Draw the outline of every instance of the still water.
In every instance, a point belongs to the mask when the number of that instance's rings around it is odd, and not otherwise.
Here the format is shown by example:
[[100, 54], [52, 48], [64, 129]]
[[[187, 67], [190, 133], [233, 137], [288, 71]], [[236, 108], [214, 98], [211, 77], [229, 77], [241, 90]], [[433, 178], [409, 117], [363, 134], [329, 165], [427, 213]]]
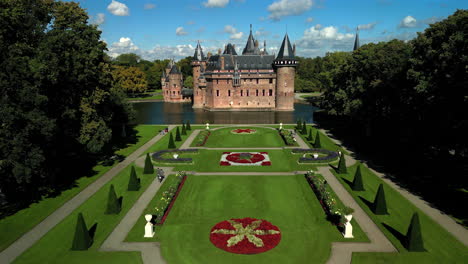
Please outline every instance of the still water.
[[215, 112], [198, 109], [193, 109], [191, 103], [176, 103], [154, 102], [133, 103], [136, 114], [136, 124], [179, 124], [183, 121], [189, 120], [191, 124], [203, 124], [207, 122], [214, 124], [255, 124], [290, 123], [295, 123], [297, 119], [302, 119], [309, 123], [313, 123], [313, 114], [318, 108], [308, 104], [295, 103], [295, 111], [289, 112], [258, 112], [254, 111], [236, 112]]

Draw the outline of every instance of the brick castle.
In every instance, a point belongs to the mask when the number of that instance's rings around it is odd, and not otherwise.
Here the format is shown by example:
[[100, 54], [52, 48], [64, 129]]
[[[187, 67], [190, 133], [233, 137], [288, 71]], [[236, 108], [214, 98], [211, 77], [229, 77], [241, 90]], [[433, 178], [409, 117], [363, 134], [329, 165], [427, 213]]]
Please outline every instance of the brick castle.
[[[230, 44], [226, 45], [223, 53], [206, 57], [203, 52], [199, 42], [197, 45], [192, 62], [194, 87], [193, 88], [193, 108], [201, 108], [213, 111], [240, 111], [244, 110], [269, 111], [294, 111], [294, 83], [295, 69], [298, 63], [295, 57], [295, 47], [291, 45], [287, 33], [285, 36], [277, 56], [267, 54], [265, 42], [263, 50], [259, 49], [259, 43], [254, 39], [251, 26], [249, 37], [241, 55], [237, 54], [234, 45]], [[163, 75], [163, 93], [165, 102], [188, 102], [190, 98], [183, 98], [187, 93], [182, 90], [182, 75], [175, 64], [171, 62]]]

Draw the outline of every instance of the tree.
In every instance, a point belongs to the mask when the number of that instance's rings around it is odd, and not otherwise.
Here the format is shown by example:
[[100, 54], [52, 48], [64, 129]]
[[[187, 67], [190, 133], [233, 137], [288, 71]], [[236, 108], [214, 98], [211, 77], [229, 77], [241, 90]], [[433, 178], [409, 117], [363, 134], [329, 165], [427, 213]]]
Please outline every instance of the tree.
[[352, 183], [352, 189], [355, 191], [363, 191], [365, 190], [364, 187], [361, 172], [361, 165], [358, 165], [358, 166], [355, 173], [353, 182]]
[[184, 87], [188, 88], [193, 89], [193, 79], [192, 75], [189, 75], [184, 81]]
[[182, 126], [181, 135], [187, 135], [185, 124], [186, 123], [182, 123]]
[[149, 153], [146, 154], [144, 170], [144, 172], [142, 173], [147, 174], [153, 174], [154, 172], [154, 167], [152, 162]]
[[306, 135], [307, 133], [307, 127], [305, 123], [305, 120], [302, 127], [302, 129], [301, 134]]
[[404, 246], [406, 247], [408, 251], [416, 252], [420, 252], [425, 251], [423, 243], [423, 239], [422, 237], [420, 223], [418, 213], [414, 213], [411, 220], [408, 230], [406, 234], [405, 241], [406, 245]]
[[128, 186], [127, 190], [130, 191], [138, 191], [140, 188], [140, 181], [138, 177], [137, 179], [137, 175], [134, 166], [132, 166], [131, 169], [131, 171], [129, 179]]
[[339, 174], [343, 174], [347, 173], [347, 169], [346, 164], [344, 152], [341, 152], [341, 154], [338, 166], [337, 171]]
[[296, 131], [301, 131], [302, 129], [302, 127], [301, 120], [297, 120]]
[[168, 149], [175, 149], [176, 147], [172, 134], [172, 132], [170, 132], [169, 135]]
[[175, 141], [182, 141], [179, 129], [178, 125], [176, 128], [176, 132]]
[[380, 184], [375, 198], [373, 204], [373, 212], [378, 215], [388, 214], [387, 208], [385, 195], [384, 191], [383, 184]]
[[74, 237], [71, 250], [86, 250], [90, 247], [93, 242], [93, 240], [90, 235], [86, 225], [85, 221], [81, 212], [78, 214]]
[[309, 130], [309, 133], [307, 139], [309, 141], [313, 141], [312, 128]]
[[145, 74], [137, 67], [132, 67], [114, 66], [112, 73], [115, 81], [115, 85], [120, 88], [127, 93], [133, 93], [131, 94], [145, 92], [149, 86], [148, 85]]
[[322, 148], [321, 142], [320, 139], [320, 134], [318, 130], [316, 133], [314, 145], [314, 148]]
[[113, 60], [113, 64], [121, 66], [134, 67], [136, 67], [138, 63], [141, 59], [140, 56], [137, 55], [133, 53], [125, 53], [127, 54], [122, 54], [118, 56]]
[[110, 186], [107, 203], [107, 207], [105, 213], [106, 214], [118, 214], [121, 210], [121, 205], [117, 196], [115, 192], [113, 184], [110, 185]]
[[190, 122], [188, 119], [186, 125], [186, 130], [190, 131], [191, 129]]

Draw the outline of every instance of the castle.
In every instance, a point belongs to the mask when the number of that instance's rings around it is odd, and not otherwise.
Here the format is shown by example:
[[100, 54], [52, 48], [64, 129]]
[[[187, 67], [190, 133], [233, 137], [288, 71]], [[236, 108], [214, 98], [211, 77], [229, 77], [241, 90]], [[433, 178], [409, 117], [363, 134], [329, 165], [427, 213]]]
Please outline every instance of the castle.
[[[277, 56], [269, 55], [266, 50], [266, 43], [261, 51], [258, 42], [254, 39], [251, 25], [249, 37], [241, 55], [237, 54], [234, 44], [227, 44], [223, 53], [206, 57], [198, 42], [191, 65], [193, 69], [193, 108], [200, 108], [213, 111], [240, 111], [244, 110], [269, 111], [294, 111], [294, 82], [295, 72], [298, 62], [295, 58], [295, 46], [291, 45], [287, 33], [285, 36]], [[166, 71], [163, 89], [165, 102], [181, 102], [187, 100], [183, 98], [182, 85], [182, 77], [176, 66], [172, 64], [170, 70]]]

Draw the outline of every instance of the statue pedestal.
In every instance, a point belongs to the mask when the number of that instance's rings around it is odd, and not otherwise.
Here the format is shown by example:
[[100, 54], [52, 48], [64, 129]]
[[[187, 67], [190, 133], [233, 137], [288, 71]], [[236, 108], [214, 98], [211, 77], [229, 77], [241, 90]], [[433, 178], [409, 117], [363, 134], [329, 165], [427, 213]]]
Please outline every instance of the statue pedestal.
[[150, 222], [152, 218], [152, 215], [148, 214], [144, 216], [147, 222], [147, 224], [145, 226], [145, 233], [144, 237], [146, 238], [150, 238], [154, 237], [155, 232], [154, 231], [153, 227], [154, 225]]
[[342, 233], [345, 239], [346, 238], [354, 238], [353, 234], [352, 233], [353, 228], [350, 222], [352, 218], [352, 215], [345, 215], [345, 217], [347, 220], [347, 221], [344, 227], [344, 232]]

